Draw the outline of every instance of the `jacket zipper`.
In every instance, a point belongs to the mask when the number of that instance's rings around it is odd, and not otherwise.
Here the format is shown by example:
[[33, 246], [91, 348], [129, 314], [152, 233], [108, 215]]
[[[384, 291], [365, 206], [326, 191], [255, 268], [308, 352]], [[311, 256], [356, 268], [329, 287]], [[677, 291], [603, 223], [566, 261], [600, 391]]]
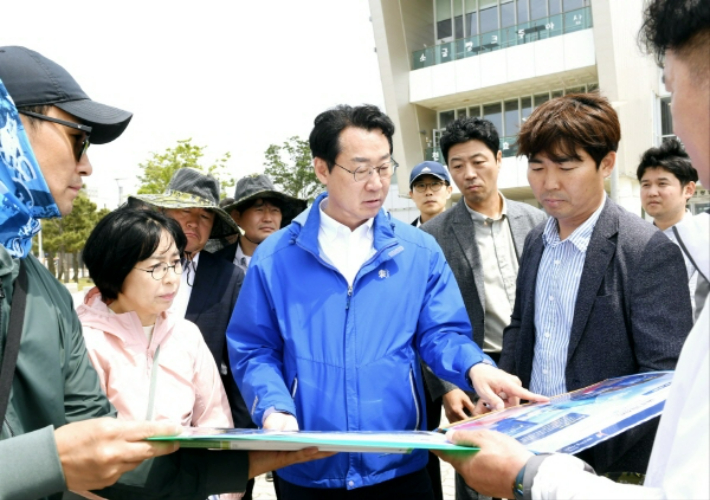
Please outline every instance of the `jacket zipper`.
[[410, 366], [410, 385], [416, 411], [416, 422], [414, 430], [419, 430], [421, 416], [420, 413], [419, 403], [414, 379], [414, 373], [412, 368]]

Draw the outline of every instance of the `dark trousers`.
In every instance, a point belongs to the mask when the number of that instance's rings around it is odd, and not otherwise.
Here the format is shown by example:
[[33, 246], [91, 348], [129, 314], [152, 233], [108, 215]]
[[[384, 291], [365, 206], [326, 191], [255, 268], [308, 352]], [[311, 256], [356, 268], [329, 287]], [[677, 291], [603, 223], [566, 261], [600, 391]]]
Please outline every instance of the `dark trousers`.
[[429, 477], [425, 469], [375, 485], [350, 490], [344, 489], [331, 489], [302, 487], [285, 481], [279, 477], [274, 478], [278, 483], [281, 499], [286, 500], [396, 500], [400, 499], [415, 500], [433, 500], [434, 498]]
[[[441, 420], [442, 402], [441, 397], [433, 401], [425, 378], [424, 388], [426, 404], [427, 424], [426, 430], [431, 431], [439, 427]], [[430, 451], [428, 454], [429, 459], [426, 468], [432, 486], [432, 490], [435, 500], [443, 500], [442, 482], [441, 478], [440, 459]]]

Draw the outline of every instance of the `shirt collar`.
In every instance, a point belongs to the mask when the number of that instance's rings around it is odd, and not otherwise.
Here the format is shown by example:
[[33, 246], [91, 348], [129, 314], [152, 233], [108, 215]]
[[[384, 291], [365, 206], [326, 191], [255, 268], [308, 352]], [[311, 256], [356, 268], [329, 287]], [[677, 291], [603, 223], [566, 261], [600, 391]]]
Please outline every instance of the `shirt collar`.
[[[586, 252], [595, 226], [606, 203], [607, 197], [605, 193], [603, 201], [597, 210], [582, 224], [574, 230], [572, 234], [568, 237], [566, 241], [570, 241], [580, 252]], [[559, 235], [557, 220], [551, 216], [547, 221], [543, 233], [543, 242], [545, 246], [555, 246], [561, 242]]]
[[373, 238], [373, 230], [374, 218], [368, 219], [361, 225], [351, 232], [350, 228], [340, 223], [325, 213], [323, 209], [324, 203], [328, 202], [326, 197], [319, 205], [320, 217], [320, 227], [325, 238], [329, 241], [333, 241], [344, 238], [349, 238], [351, 234], [357, 234], [363, 237]]
[[463, 202], [470, 215], [474, 221], [483, 222], [490, 220], [501, 220], [507, 217], [507, 202], [505, 197], [499, 191], [499, 195], [502, 202], [502, 207], [501, 212], [499, 218], [495, 219], [481, 213], [470, 208], [464, 198]]

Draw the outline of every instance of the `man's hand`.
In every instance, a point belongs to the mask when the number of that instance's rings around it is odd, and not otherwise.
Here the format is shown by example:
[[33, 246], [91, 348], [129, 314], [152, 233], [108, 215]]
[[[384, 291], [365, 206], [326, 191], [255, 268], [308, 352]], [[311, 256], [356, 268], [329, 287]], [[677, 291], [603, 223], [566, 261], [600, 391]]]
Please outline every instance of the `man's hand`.
[[287, 413], [275, 412], [270, 414], [264, 422], [263, 427], [264, 430], [291, 431], [298, 431], [299, 429], [298, 423], [295, 417]]
[[[474, 414], [475, 406], [467, 394], [462, 389], [453, 389], [453, 390], [445, 394], [442, 399], [446, 417], [450, 424], [467, 418]], [[471, 415], [466, 415], [465, 410], [471, 411]]]
[[493, 410], [501, 410], [507, 407], [519, 405], [521, 399], [537, 402], [549, 402], [548, 398], [544, 396], [536, 394], [522, 388], [522, 384], [519, 378], [509, 374], [499, 369], [484, 363], [478, 363], [470, 369], [469, 376], [473, 384], [475, 390], [479, 397], [485, 401]]
[[180, 433], [182, 429], [178, 424], [167, 422], [122, 421], [112, 418], [100, 418], [67, 424], [55, 430], [55, 439], [68, 490], [79, 491], [101, 489], [114, 484], [123, 473], [133, 469], [147, 459], [171, 453], [178, 449], [179, 445], [174, 442], [147, 442], [145, 438], [155, 436], [172, 436]]
[[516, 440], [501, 433], [486, 430], [474, 431], [462, 431], [448, 431], [447, 439], [455, 444], [463, 446], [476, 446], [481, 449], [477, 453], [432, 451], [442, 459], [452, 464], [456, 471], [461, 474], [466, 483], [481, 494], [497, 498], [513, 498], [512, 486], [519, 471], [533, 454]]
[[310, 447], [302, 450], [294, 451], [249, 451], [249, 467], [248, 478], [251, 479], [266, 472], [272, 471], [290, 465], [328, 457], [336, 454], [332, 452], [321, 452], [315, 447]]

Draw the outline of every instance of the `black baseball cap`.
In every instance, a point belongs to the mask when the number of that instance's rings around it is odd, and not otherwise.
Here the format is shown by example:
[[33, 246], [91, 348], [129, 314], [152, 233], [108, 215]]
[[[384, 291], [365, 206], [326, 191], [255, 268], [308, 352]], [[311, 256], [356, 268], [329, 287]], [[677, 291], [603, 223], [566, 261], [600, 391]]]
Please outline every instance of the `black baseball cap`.
[[92, 101], [73, 78], [63, 67], [32, 50], [18, 46], [0, 47], [0, 78], [17, 107], [52, 105], [78, 118], [83, 123], [92, 127], [91, 142], [95, 144], [103, 144], [111, 142], [121, 135], [132, 118], [132, 113]]

